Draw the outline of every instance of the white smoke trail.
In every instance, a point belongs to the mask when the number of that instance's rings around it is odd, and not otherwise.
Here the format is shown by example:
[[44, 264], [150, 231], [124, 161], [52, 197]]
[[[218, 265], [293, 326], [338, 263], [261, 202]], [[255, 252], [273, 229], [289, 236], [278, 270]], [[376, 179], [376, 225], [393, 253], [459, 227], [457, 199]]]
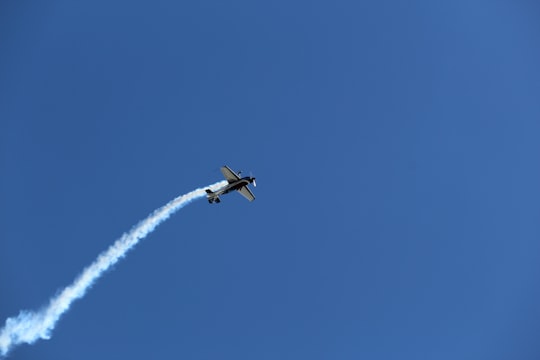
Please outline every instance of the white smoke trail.
[[181, 208], [192, 201], [205, 195], [205, 189], [209, 188], [214, 191], [227, 184], [227, 181], [222, 181], [206, 187], [197, 189], [174, 199], [164, 206], [156, 210], [126, 233], [105, 251], [98, 256], [96, 260], [81, 273], [72, 284], [63, 289], [60, 293], [52, 298], [47, 306], [38, 311], [21, 311], [18, 316], [7, 319], [4, 328], [0, 330], [0, 356], [4, 356], [17, 345], [24, 343], [32, 344], [39, 339], [49, 339], [52, 331], [60, 318], [70, 307], [74, 301], [84, 296], [86, 292], [105, 271], [126, 255], [126, 253], [164, 221]]

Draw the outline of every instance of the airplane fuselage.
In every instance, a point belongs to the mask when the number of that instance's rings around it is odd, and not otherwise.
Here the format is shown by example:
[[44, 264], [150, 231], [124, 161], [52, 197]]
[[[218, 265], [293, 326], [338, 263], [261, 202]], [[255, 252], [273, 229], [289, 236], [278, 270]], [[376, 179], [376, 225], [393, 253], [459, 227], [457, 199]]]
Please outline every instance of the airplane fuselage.
[[246, 186], [253, 182], [252, 181], [250, 177], [245, 177], [241, 179], [236, 181], [232, 182], [220, 189], [214, 192], [217, 196], [221, 195], [226, 194], [232, 191], [238, 190], [244, 186]]

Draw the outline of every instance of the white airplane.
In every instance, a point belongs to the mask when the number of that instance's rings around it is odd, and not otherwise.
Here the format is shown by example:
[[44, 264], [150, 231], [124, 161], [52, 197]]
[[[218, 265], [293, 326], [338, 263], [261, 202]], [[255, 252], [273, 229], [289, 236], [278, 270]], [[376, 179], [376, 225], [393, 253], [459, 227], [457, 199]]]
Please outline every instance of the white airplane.
[[227, 166], [221, 167], [221, 171], [225, 178], [229, 183], [222, 188], [215, 191], [211, 191], [210, 189], [206, 189], [207, 197], [209, 203], [220, 203], [221, 201], [219, 197], [221, 195], [226, 194], [234, 190], [238, 191], [242, 195], [251, 202], [255, 199], [255, 197], [248, 187], [251, 182], [255, 188], [256, 185], [255, 178], [250, 176], [241, 178], [240, 175], [241, 172], [236, 173]]

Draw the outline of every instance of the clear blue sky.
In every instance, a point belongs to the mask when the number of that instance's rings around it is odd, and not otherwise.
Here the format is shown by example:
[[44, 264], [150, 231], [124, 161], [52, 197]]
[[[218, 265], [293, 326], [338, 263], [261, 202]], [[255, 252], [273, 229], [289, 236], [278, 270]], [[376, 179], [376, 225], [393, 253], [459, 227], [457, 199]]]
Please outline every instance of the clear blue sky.
[[540, 6], [534, 1], [325, 1], [57, 1], [5, 1], [0, 4], [0, 322], [24, 309], [37, 309], [134, 224], [175, 196], [222, 179], [219, 167], [224, 164], [257, 176], [256, 200], [250, 204], [237, 194], [226, 195], [218, 206], [202, 200], [187, 206], [143, 241], [60, 320], [51, 340], [17, 348], [9, 359], [339, 359], [538, 360], [540, 351]]

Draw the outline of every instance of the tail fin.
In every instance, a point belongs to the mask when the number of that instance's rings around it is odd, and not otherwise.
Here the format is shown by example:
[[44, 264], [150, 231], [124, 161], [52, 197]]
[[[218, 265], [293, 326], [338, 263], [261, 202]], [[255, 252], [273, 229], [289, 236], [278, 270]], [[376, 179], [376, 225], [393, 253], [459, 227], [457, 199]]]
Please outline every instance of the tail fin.
[[209, 203], [212, 204], [215, 200], [216, 199], [212, 196], [214, 192], [209, 189], [205, 189], [205, 190], [207, 194], [207, 198]]
[[214, 192], [209, 189], [205, 189], [205, 190], [207, 194], [207, 198], [209, 203], [218, 203], [221, 201], [218, 196]]

